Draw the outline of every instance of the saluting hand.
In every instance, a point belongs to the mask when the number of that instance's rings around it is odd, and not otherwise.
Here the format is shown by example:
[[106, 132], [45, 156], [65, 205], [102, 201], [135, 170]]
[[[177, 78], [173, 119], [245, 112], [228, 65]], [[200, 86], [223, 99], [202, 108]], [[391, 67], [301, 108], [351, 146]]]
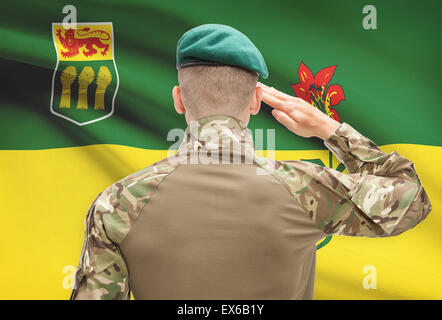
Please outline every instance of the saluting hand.
[[339, 126], [341, 124], [325, 114], [307, 102], [300, 98], [288, 95], [272, 87], [269, 87], [259, 82], [257, 83], [262, 89], [262, 98], [265, 103], [274, 108], [272, 111], [272, 115], [282, 124], [295, 134], [306, 138], [314, 136], [325, 140], [331, 136]]

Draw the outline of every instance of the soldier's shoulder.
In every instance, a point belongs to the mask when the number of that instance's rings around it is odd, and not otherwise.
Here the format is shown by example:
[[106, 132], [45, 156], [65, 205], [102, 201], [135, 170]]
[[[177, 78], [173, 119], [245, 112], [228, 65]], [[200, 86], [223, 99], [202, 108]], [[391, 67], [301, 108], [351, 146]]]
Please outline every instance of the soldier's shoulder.
[[162, 180], [177, 167], [179, 163], [173, 163], [170, 158], [166, 158], [127, 176], [112, 184], [99, 194], [95, 201], [95, 205], [96, 209], [94, 214], [98, 216], [104, 223], [108, 237], [117, 243], [121, 242], [132, 226], [142, 210], [148, 202], [157, 189]]
[[117, 181], [108, 187], [101, 193], [99, 197], [115, 208], [127, 211], [135, 211], [145, 204], [156, 190], [161, 181], [176, 168], [179, 164], [178, 162], [174, 161], [175, 157], [168, 157], [152, 164], [121, 179]]
[[165, 158], [150, 165], [123, 178], [113, 184], [115, 186], [128, 187], [137, 184], [148, 184], [150, 179], [154, 177], [167, 175], [176, 168], [176, 166], [179, 164], [174, 161], [175, 157], [168, 157], [170, 158]]
[[313, 169], [322, 168], [323, 167], [311, 161], [299, 160], [285, 160], [283, 161], [279, 161], [280, 169], [281, 170], [286, 171], [297, 170], [295, 169], [302, 170]]
[[279, 182], [283, 184], [293, 193], [299, 192], [308, 186], [314, 190], [318, 184], [330, 184], [335, 185], [337, 177], [347, 183], [347, 175], [344, 174], [309, 161], [297, 160], [285, 160], [283, 161], [260, 157], [256, 157], [257, 163], [266, 171], [274, 176]]
[[265, 170], [270, 173], [277, 175], [281, 177], [292, 177], [298, 174], [309, 172], [311, 173], [320, 172], [322, 167], [314, 163], [308, 161], [296, 160], [277, 160], [269, 158], [255, 156], [255, 161]]

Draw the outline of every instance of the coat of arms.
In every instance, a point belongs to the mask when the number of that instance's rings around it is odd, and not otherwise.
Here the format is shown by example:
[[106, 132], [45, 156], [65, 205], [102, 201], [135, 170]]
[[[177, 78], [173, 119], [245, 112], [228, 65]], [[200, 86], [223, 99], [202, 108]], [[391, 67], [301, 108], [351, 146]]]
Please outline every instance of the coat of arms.
[[52, 34], [57, 56], [57, 64], [54, 71], [52, 82], [52, 92], [50, 109], [52, 113], [78, 125], [86, 125], [106, 118], [113, 115], [115, 99], [119, 83], [118, 74], [115, 61], [112, 23], [77, 23], [75, 29], [65, 29], [62, 23], [52, 23]]

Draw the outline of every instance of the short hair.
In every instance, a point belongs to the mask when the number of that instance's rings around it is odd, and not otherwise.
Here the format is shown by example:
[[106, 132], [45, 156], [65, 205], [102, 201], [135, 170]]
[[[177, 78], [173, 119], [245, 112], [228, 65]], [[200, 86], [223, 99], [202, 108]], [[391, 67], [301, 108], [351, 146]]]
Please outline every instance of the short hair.
[[181, 97], [184, 105], [195, 119], [207, 116], [224, 114], [237, 117], [242, 114], [249, 105], [252, 99], [257, 84], [258, 74], [252, 71], [237, 67], [225, 65], [196, 65], [182, 68], [178, 70], [178, 80], [181, 91]]

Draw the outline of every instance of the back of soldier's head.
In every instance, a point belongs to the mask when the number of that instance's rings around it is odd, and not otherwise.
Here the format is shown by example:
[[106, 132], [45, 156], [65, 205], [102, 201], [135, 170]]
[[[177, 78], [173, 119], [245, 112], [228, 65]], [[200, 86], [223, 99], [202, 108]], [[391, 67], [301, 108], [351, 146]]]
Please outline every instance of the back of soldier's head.
[[197, 65], [183, 68], [178, 70], [178, 79], [181, 90], [181, 96], [183, 103], [186, 107], [187, 111], [191, 113], [193, 118], [200, 118], [206, 116], [224, 114], [234, 116], [238, 116], [244, 113], [244, 110], [249, 106], [257, 84], [258, 74], [254, 72], [238, 67], [224, 65], [220, 66], [204, 65]]

